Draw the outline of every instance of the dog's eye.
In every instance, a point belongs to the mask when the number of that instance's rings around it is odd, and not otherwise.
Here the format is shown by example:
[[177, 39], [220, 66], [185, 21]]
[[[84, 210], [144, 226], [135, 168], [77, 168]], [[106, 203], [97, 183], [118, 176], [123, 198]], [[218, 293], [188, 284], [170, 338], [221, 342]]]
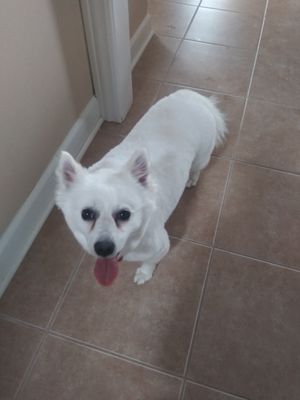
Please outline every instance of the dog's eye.
[[115, 217], [117, 221], [128, 221], [131, 215], [130, 211], [126, 210], [127, 209], [123, 209], [117, 212]]
[[81, 215], [83, 220], [86, 221], [95, 221], [98, 217], [98, 212], [95, 210], [91, 208], [85, 208], [84, 210], [83, 208]]

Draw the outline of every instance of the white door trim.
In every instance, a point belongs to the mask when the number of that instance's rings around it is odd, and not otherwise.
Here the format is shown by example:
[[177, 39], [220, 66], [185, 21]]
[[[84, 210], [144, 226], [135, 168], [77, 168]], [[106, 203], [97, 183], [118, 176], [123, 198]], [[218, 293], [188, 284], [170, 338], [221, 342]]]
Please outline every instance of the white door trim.
[[129, 26], [128, 0], [81, 0], [82, 11], [91, 66], [93, 80], [101, 114], [104, 120], [119, 122], [123, 121], [132, 103], [131, 57]]

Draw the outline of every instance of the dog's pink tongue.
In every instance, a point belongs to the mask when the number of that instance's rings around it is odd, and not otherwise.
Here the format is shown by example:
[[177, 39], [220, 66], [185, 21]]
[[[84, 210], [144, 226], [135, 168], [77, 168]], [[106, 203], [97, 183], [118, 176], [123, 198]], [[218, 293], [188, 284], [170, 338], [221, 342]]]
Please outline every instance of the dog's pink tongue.
[[102, 285], [107, 286], [111, 285], [114, 280], [117, 276], [118, 272], [118, 263], [116, 258], [113, 258], [109, 259], [98, 259], [96, 262], [94, 269], [94, 274], [98, 282]]

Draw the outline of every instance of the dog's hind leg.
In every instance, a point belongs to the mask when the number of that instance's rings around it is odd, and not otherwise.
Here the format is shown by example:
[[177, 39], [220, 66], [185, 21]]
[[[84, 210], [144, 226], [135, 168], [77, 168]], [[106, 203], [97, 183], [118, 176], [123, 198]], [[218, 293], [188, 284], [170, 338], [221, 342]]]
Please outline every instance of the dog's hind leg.
[[197, 183], [200, 175], [201, 170], [205, 168], [208, 164], [210, 160], [210, 154], [207, 158], [206, 156], [203, 160], [203, 156], [200, 157], [198, 153], [194, 159], [192, 163], [189, 175], [189, 178], [186, 184], [186, 187], [189, 188], [195, 186], [196, 186]]
[[154, 249], [150, 251], [154, 254], [148, 258], [142, 264], [136, 271], [134, 278], [134, 282], [139, 285], [143, 284], [151, 279], [157, 265], [162, 258], [168, 253], [170, 246], [170, 242], [166, 231], [163, 227], [161, 234], [161, 238], [159, 250]]

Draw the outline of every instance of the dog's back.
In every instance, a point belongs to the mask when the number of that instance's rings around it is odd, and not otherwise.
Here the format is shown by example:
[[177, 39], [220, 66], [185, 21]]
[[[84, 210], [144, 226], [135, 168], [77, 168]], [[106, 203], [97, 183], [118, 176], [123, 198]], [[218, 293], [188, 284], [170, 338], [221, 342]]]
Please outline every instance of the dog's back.
[[194, 102], [199, 105], [199, 108], [205, 108], [213, 115], [216, 125], [216, 130], [215, 147], [222, 143], [225, 138], [226, 132], [227, 134], [227, 129], [225, 119], [225, 115], [219, 110], [218, 105], [218, 101], [217, 97], [213, 96], [207, 97], [199, 94], [199, 93], [187, 89], [183, 89], [175, 92], [168, 97], [173, 96], [181, 101], [185, 98], [185, 101], [189, 101]]
[[188, 180], [193, 161], [197, 158], [200, 170], [208, 163], [214, 147], [222, 141], [226, 132], [226, 127], [223, 115], [218, 109], [214, 98], [208, 98], [190, 90], [179, 90], [157, 102], [135, 126], [122, 143], [111, 151], [107, 156], [120, 166], [136, 149], [142, 148], [146, 150], [153, 179], [156, 183], [161, 200], [161, 206], [167, 219], [180, 198]]

